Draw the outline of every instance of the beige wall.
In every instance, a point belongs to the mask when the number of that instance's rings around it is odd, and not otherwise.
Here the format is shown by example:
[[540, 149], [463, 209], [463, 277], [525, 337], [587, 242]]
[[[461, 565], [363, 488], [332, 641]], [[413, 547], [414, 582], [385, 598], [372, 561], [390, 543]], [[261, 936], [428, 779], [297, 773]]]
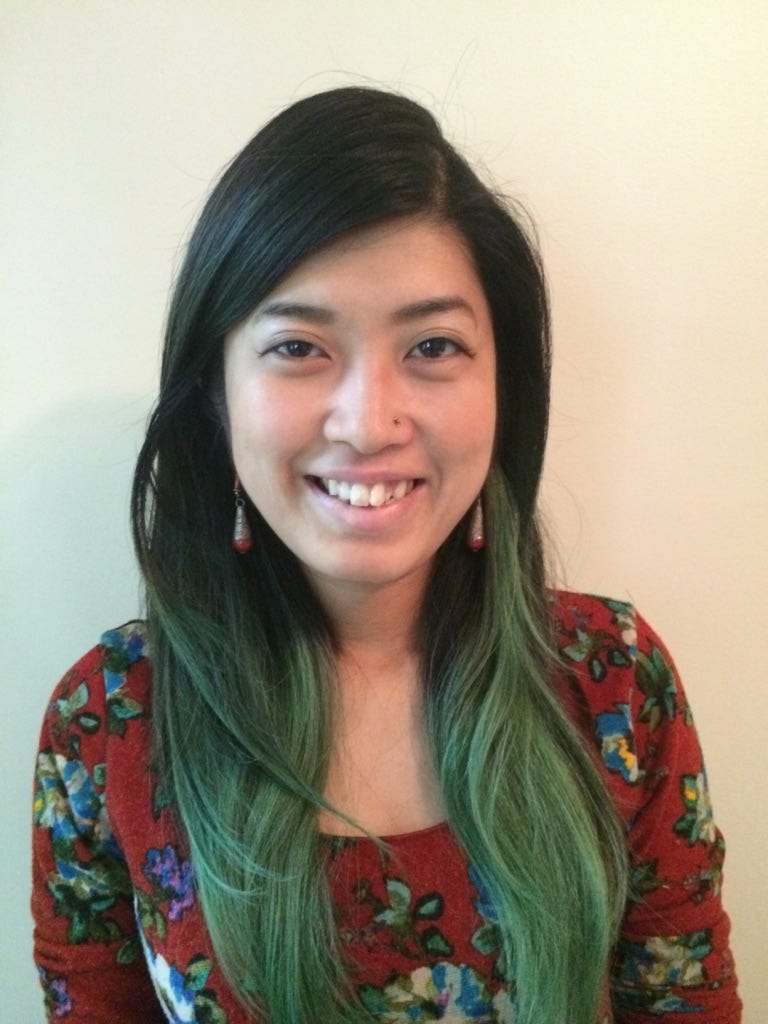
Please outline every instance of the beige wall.
[[159, 333], [172, 266], [211, 177], [269, 114], [299, 95], [358, 77], [400, 87], [436, 110], [458, 142], [537, 218], [552, 285], [557, 362], [545, 503], [569, 585], [633, 598], [668, 640], [683, 671], [708, 756], [716, 811], [729, 839], [726, 891], [750, 1024], [760, 1024], [768, 1011], [765, 951], [768, 932], [764, 742], [768, 708], [764, 664], [766, 609], [768, 238], [768, 5], [762, 0], [472, 2], [183, 0], [6, 0], [0, 7], [2, 154], [2, 639], [5, 781], [3, 840], [2, 1015], [9, 1020], [43, 1020], [29, 957], [27, 854], [29, 774], [40, 715], [55, 679], [108, 627], [135, 615], [139, 604], [125, 518], [131, 464], [155, 384]]

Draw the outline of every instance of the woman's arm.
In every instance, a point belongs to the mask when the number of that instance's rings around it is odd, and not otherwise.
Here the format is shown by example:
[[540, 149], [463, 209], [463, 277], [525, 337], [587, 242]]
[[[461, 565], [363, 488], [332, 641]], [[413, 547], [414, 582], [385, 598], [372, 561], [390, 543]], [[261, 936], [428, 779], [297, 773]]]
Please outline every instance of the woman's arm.
[[148, 974], [138, 936], [133, 903], [133, 887], [125, 857], [114, 836], [107, 810], [107, 743], [109, 720], [103, 669], [103, 648], [95, 648], [68, 672], [55, 691], [45, 716], [36, 766], [34, 803], [32, 908], [35, 922], [35, 957], [44, 992], [47, 1020], [79, 1024], [108, 1021], [112, 1024], [149, 1024], [165, 1021]]
[[664, 644], [629, 603], [575, 594], [560, 594], [557, 613], [562, 631], [561, 653], [574, 672], [569, 707], [591, 742], [596, 742], [608, 786], [625, 825], [631, 865], [631, 891], [612, 968], [611, 985], [616, 1024], [647, 1024], [658, 1020], [704, 1024], [738, 1024], [741, 1008], [729, 943], [729, 922], [720, 900], [724, 842], [713, 821], [701, 751], [688, 702], [674, 664]]

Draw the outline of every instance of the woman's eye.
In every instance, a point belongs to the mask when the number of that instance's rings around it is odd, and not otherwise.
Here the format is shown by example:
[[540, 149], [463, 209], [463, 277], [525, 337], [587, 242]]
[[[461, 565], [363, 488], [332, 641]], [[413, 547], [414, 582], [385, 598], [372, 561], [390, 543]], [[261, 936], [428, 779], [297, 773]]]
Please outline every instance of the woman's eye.
[[420, 342], [411, 350], [411, 354], [419, 358], [435, 359], [456, 354], [463, 351], [462, 347], [455, 341], [449, 338], [440, 336], [428, 338]]
[[303, 359], [321, 354], [321, 350], [313, 343], [299, 339], [292, 339], [280, 343], [269, 350], [283, 357], [293, 359]]

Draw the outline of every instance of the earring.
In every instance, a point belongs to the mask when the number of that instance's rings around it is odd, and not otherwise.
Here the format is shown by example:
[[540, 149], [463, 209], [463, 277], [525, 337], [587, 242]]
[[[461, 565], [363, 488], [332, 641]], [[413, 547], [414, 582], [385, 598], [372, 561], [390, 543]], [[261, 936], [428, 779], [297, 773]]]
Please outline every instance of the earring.
[[235, 505], [235, 514], [232, 547], [239, 554], [245, 554], [250, 551], [253, 545], [252, 536], [245, 509], [245, 503], [240, 486], [239, 478], [235, 475], [234, 485]]
[[467, 534], [466, 542], [470, 550], [475, 551], [481, 550], [485, 545], [484, 517], [483, 510], [482, 499], [479, 495], [472, 508]]

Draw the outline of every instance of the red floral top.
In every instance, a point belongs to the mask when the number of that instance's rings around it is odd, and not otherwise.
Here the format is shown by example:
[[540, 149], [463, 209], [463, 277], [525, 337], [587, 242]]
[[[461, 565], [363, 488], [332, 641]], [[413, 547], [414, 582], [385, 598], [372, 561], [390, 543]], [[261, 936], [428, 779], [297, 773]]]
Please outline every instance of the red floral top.
[[[157, 805], [155, 780], [148, 768], [151, 668], [142, 624], [132, 623], [111, 632], [64, 677], [52, 697], [43, 728], [36, 775], [33, 897], [36, 955], [49, 1020], [75, 1024], [150, 1024], [163, 1021], [244, 1024], [248, 1020], [218, 968], [196, 896], [193, 872], [170, 808]], [[562, 683], [563, 702], [601, 756], [606, 781], [628, 833], [635, 897], [629, 902], [612, 969], [604, 1016], [621, 1024], [639, 1024], [662, 1018], [668, 1024], [737, 1024], [741, 1013], [728, 941], [729, 922], [719, 901], [724, 843], [713, 823], [699, 745], [686, 698], [664, 645], [627, 603], [561, 592], [553, 599], [563, 658], [573, 666], [572, 681]], [[514, 1001], [495, 968], [500, 948], [482, 882], [460, 852], [447, 824], [389, 839], [394, 854], [386, 859], [369, 839], [326, 837], [329, 878], [341, 938], [356, 966], [352, 979], [365, 1006], [383, 1022], [512, 1022]]]

